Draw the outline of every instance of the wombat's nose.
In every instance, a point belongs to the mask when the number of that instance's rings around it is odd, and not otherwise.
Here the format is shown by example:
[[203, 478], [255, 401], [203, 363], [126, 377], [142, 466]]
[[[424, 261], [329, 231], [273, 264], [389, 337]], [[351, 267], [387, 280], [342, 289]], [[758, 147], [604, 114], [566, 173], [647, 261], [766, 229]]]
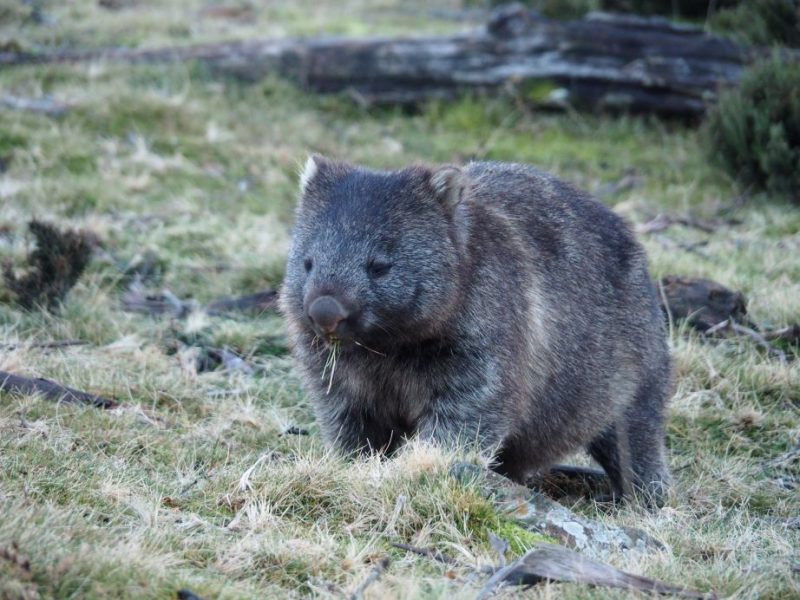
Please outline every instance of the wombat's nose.
[[313, 301], [308, 310], [308, 314], [315, 326], [325, 334], [330, 334], [334, 332], [339, 324], [348, 317], [348, 313], [341, 303], [331, 296], [320, 296]]

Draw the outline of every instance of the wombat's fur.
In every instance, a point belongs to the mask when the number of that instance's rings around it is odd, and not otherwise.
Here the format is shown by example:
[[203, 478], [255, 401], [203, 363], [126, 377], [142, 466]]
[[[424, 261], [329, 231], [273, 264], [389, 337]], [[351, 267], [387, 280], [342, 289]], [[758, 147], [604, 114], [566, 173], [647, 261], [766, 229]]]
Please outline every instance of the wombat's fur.
[[392, 450], [413, 434], [447, 443], [465, 439], [496, 450], [497, 469], [519, 482], [583, 445], [607, 471], [617, 497], [641, 489], [657, 502], [663, 496], [669, 476], [665, 456], [664, 409], [668, 393], [670, 368], [664, 326], [643, 251], [622, 219], [585, 193], [532, 167], [516, 164], [482, 163], [434, 168], [415, 166], [397, 172], [376, 171], [315, 156], [308, 159], [301, 181], [302, 195], [281, 298], [282, 313], [287, 317], [294, 354], [326, 441], [344, 450]]

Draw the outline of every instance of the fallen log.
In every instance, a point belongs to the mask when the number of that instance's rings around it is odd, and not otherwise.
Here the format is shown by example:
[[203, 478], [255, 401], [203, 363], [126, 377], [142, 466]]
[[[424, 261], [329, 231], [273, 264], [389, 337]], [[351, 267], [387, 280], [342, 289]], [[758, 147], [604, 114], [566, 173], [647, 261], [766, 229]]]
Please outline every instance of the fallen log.
[[4, 371], [0, 371], [0, 391], [18, 395], [26, 395], [39, 394], [50, 400], [75, 404], [86, 404], [105, 409], [113, 409], [119, 405], [116, 401], [94, 394], [83, 392], [44, 378], [30, 378], [9, 373]]
[[671, 320], [686, 320], [690, 326], [702, 332], [706, 332], [717, 325], [732, 318], [742, 323], [749, 322], [747, 318], [746, 297], [740, 292], [731, 290], [716, 282], [708, 279], [671, 275], [663, 278], [659, 283], [662, 309]]
[[502, 585], [532, 586], [543, 582], [567, 582], [583, 584], [595, 587], [606, 587], [703, 600], [714, 600], [718, 597], [714, 591], [705, 593], [622, 571], [611, 565], [582, 555], [561, 545], [545, 543], [538, 543], [522, 557], [506, 566], [504, 555], [509, 542], [493, 536], [492, 544], [500, 555], [500, 560], [496, 566], [484, 565], [477, 568], [433, 549], [423, 548], [401, 543], [391, 543], [393, 547], [411, 552], [448, 566], [469, 569], [477, 574], [490, 575], [475, 600], [490, 598]]
[[800, 342], [800, 323], [794, 323], [782, 328], [760, 327], [749, 319], [747, 313], [747, 298], [740, 292], [732, 290], [712, 280], [682, 276], [670, 275], [655, 283], [659, 290], [662, 310], [669, 321], [682, 321], [708, 338], [720, 338], [747, 337], [764, 349], [769, 356], [776, 357], [784, 364], [788, 362], [790, 357], [780, 346], [784, 346], [791, 349], [791, 359], [797, 356], [797, 346]]
[[457, 35], [408, 38], [337, 38], [252, 40], [157, 49], [133, 49], [119, 48], [96, 51], [60, 51], [37, 53], [0, 53], [0, 65], [89, 61], [164, 62], [199, 60], [215, 72], [254, 82], [269, 74], [281, 75], [312, 91], [326, 93], [345, 92], [361, 103], [413, 105], [433, 98], [450, 98], [466, 90], [496, 90], [516, 86], [523, 98], [535, 104], [562, 108], [568, 106], [623, 110], [687, 117], [702, 114], [720, 85], [736, 85], [745, 66], [766, 51], [739, 45], [692, 26], [671, 23], [664, 18], [592, 13], [576, 21], [549, 20], [517, 4], [494, 10], [485, 26]]

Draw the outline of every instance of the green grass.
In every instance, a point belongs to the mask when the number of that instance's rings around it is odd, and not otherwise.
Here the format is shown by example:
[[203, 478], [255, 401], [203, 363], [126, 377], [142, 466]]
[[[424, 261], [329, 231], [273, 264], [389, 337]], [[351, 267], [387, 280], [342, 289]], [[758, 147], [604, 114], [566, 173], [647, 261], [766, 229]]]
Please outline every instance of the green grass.
[[[638, 185], [602, 199], [635, 223], [661, 213], [738, 220], [710, 234], [678, 227], [643, 237], [656, 276], [671, 273], [710, 277], [747, 293], [753, 319], [776, 327], [800, 320], [800, 212], [778, 198], [760, 197], [738, 208], [736, 186], [706, 163], [695, 130], [642, 118], [542, 114], [528, 111], [514, 99], [469, 97], [453, 103], [433, 103], [414, 113], [385, 109], [358, 110], [342, 98], [310, 96], [277, 79], [248, 86], [213, 79], [196, 67], [95, 65], [29, 67], [0, 71], [2, 90], [21, 95], [46, 93], [76, 106], [61, 118], [0, 110], [0, 154], [7, 168], [0, 176], [0, 260], [19, 263], [27, 251], [26, 222], [33, 217], [93, 231], [101, 242], [92, 264], [58, 315], [22, 311], [0, 302], [0, 369], [46, 377], [122, 400], [125, 407], [109, 412], [4, 395], [0, 402], [0, 597], [169, 597], [185, 586], [208, 598], [336, 596], [352, 593], [378, 559], [389, 554], [393, 562], [368, 597], [473, 598], [481, 584], [462, 569], [450, 569], [391, 548], [391, 540], [435, 547], [469, 563], [493, 561], [489, 531], [511, 540], [511, 559], [537, 540], [497, 512], [477, 489], [448, 476], [449, 454], [417, 446], [390, 461], [347, 461], [326, 453], [283, 344], [284, 324], [276, 315], [230, 318], [195, 315], [183, 321], [125, 313], [119, 301], [132, 272], [150, 255], [149, 288], [203, 301], [280, 283], [296, 194], [296, 172], [309, 152], [317, 151], [376, 166], [393, 167], [416, 161], [513, 160], [534, 162], [588, 189], [600, 192], [629, 173]], [[706, 341], [675, 328], [672, 339], [676, 373], [668, 436], [676, 490], [664, 509], [653, 515], [631, 506], [603, 514], [585, 502], [575, 508], [607, 522], [640, 527], [669, 545], [664, 552], [613, 554], [608, 559], [622, 569], [740, 598], [791, 598], [800, 593], [796, 564], [800, 533], [788, 525], [800, 510], [797, 491], [800, 432], [800, 366], [770, 359], [748, 340]], [[115, 42], [148, 45], [252, 35], [334, 32], [417, 32], [419, 17], [402, 10], [379, 15], [374, 6], [355, 2], [347, 13], [332, 3], [314, 3], [319, 11], [269, 7], [250, 23], [208, 24], [191, 16], [202, 3], [145, 3], [117, 14], [84, 2], [45, 5], [56, 26], [2, 24], [0, 34], [28, 45], [68, 43], [89, 47]], [[205, 347], [230, 348], [258, 367], [255, 375], [196, 370], [196, 355]], [[603, 598], [629, 595], [568, 585], [549, 585], [526, 593], [534, 597]], [[27, 343], [79, 339], [87, 344], [53, 350], [35, 349]], [[284, 435], [291, 426], [309, 430], [309, 436]], [[453, 23], [430, 22], [427, 30], [452, 28]]]

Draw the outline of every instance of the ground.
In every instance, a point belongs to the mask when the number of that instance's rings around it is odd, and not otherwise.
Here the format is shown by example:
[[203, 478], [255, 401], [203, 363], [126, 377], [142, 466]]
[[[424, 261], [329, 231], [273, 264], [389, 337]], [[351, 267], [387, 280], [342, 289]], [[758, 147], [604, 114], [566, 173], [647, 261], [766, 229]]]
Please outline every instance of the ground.
[[[745, 192], [707, 163], [695, 126], [642, 118], [544, 114], [530, 109], [514, 95], [429, 104], [414, 112], [357, 108], [342, 98], [312, 96], [276, 78], [250, 85], [218, 80], [196, 65], [136, 66], [94, 63], [2, 69], [2, 92], [31, 98], [46, 94], [73, 107], [61, 118], [0, 109], [0, 260], [20, 266], [30, 245], [26, 224], [32, 218], [91, 231], [95, 237], [94, 260], [59, 312], [21, 311], [0, 293], [0, 369], [54, 380], [119, 399], [124, 407], [110, 411], [54, 403], [37, 397], [0, 397], [0, 598], [68, 598], [171, 597], [182, 587], [208, 598], [340, 597], [353, 591], [382, 556], [393, 560], [382, 578], [367, 589], [371, 598], [474, 598], [482, 580], [390, 547], [393, 540], [437, 548], [474, 564], [494, 561], [487, 533], [516, 537], [509, 556], [521, 554], [536, 538], [522, 534], [474, 488], [447, 475], [452, 455], [418, 445], [394, 460], [346, 461], [326, 453], [285, 349], [284, 324], [277, 315], [221, 317], [197, 312], [183, 320], [123, 312], [120, 298], [137, 271], [148, 288], [203, 301], [280, 285], [301, 165], [311, 150], [381, 167], [476, 158], [533, 162], [589, 190], [636, 224], [660, 214], [717, 220], [713, 232], [679, 226], [642, 236], [654, 274], [708, 276], [747, 294], [749, 315], [759, 324], [781, 326], [800, 321], [800, 212], [783, 200]], [[668, 545], [662, 552], [612, 554], [607, 560], [626, 570], [736, 598], [790, 598], [799, 596], [800, 362], [783, 364], [747, 339], [708, 341], [675, 323], [670, 332], [676, 383], [669, 410], [668, 447], [676, 485], [665, 509], [652, 513], [631, 505], [607, 512], [584, 500], [575, 509], [603, 521], [640, 527]], [[118, 2], [129, 7], [111, 11], [93, 2], [44, 3], [42, 24], [15, 14], [28, 6], [6, 0], [0, 4], [0, 39], [6, 47], [152, 45], [260, 35], [448, 31], [468, 26], [405, 3], [330, 2], [226, 4], [249, 12], [245, 17], [203, 12], [206, 2]], [[197, 370], [197, 354], [208, 347], [229, 349], [250, 361], [256, 373]], [[630, 594], [555, 583], [524, 592], [525, 597], [620, 598]], [[47, 350], [36, 343], [76, 339], [84, 344]]]

